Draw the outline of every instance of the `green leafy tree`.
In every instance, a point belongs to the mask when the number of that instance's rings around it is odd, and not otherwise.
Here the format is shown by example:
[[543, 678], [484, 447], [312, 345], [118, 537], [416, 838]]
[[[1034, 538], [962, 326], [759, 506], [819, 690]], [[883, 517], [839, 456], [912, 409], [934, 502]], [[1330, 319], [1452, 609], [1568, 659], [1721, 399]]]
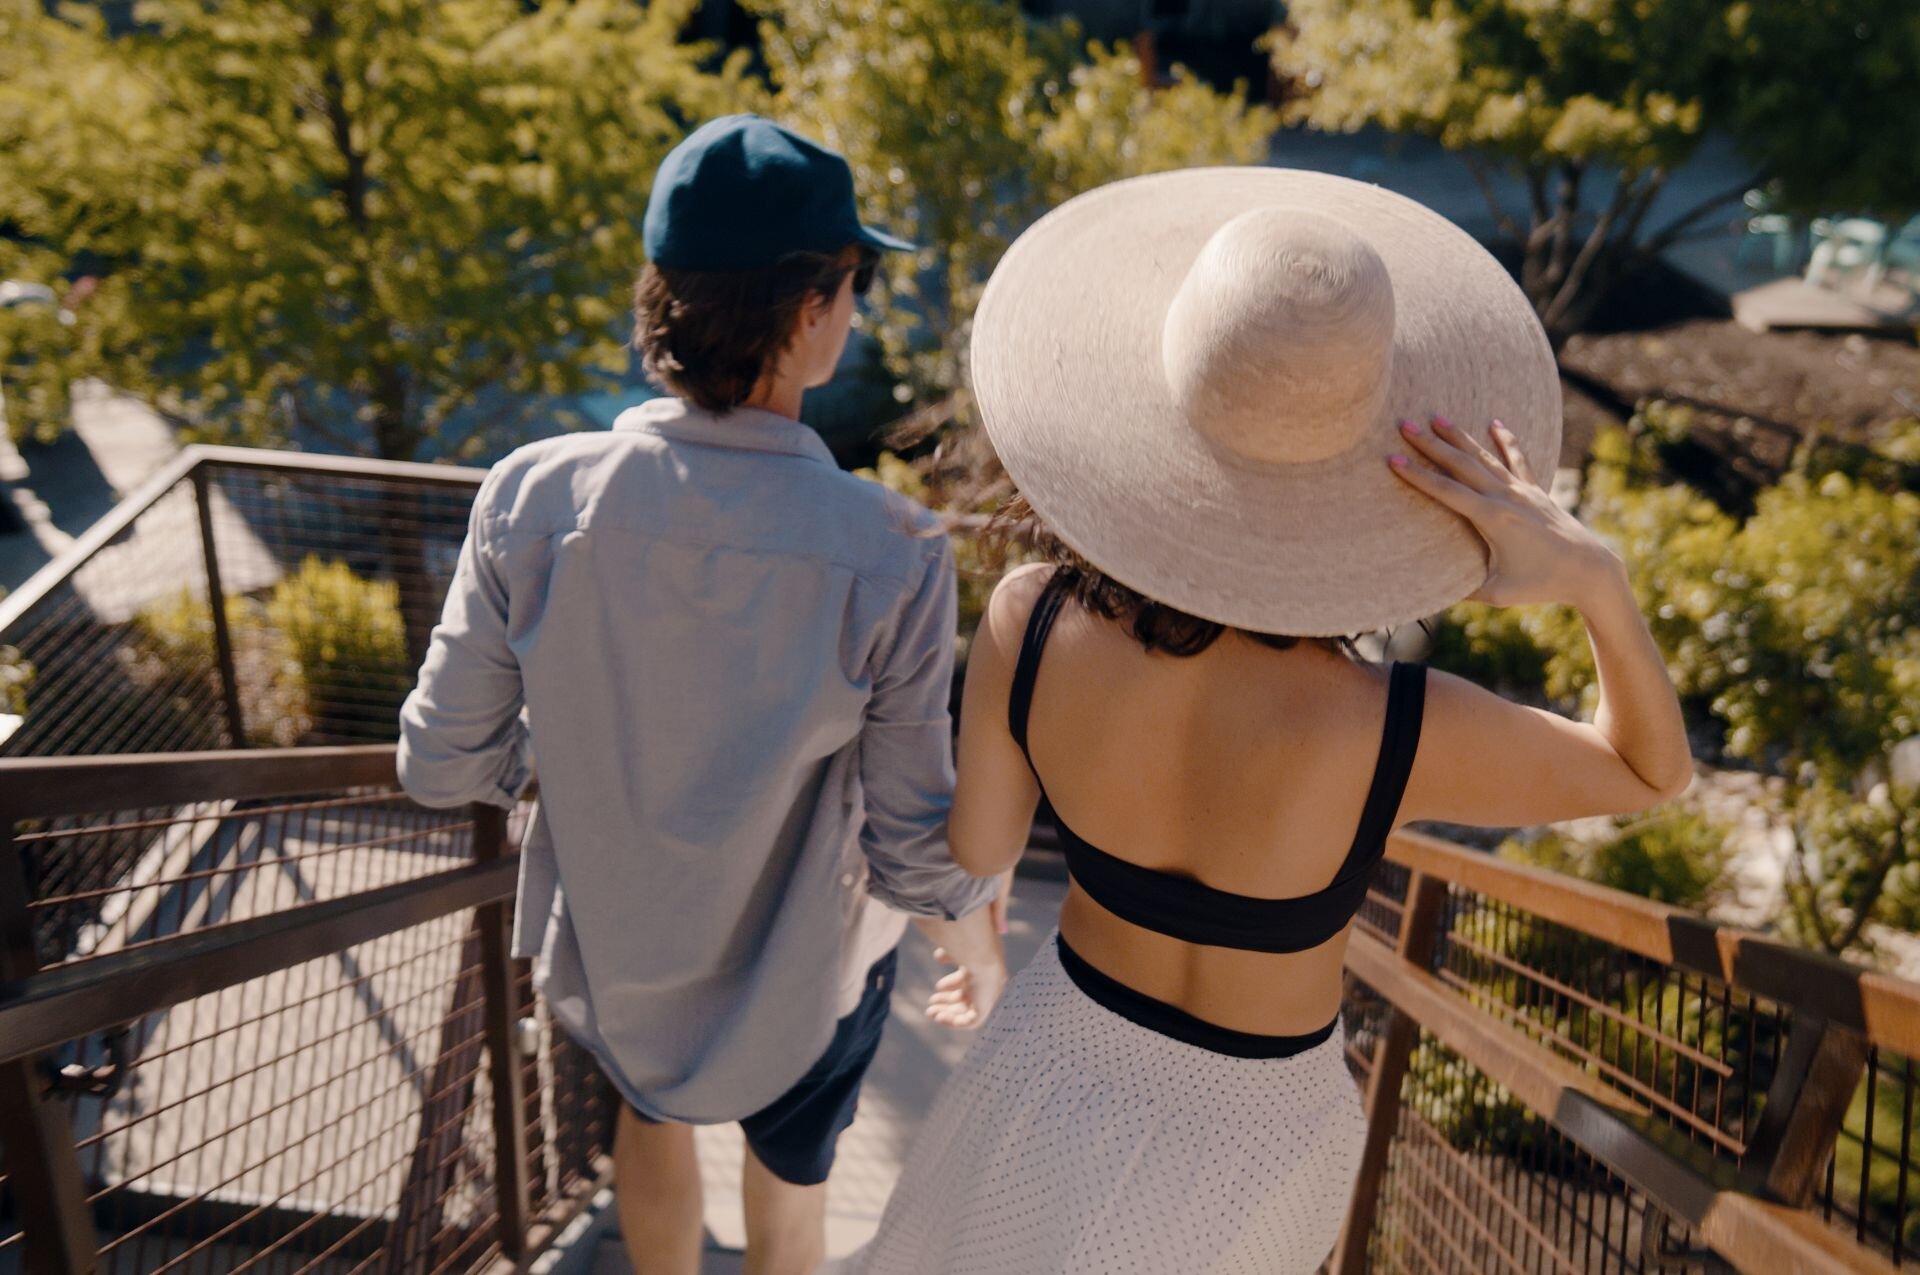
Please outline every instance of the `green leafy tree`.
[[[1686, 427], [1655, 409], [1639, 419], [1637, 437], [1615, 428], [1597, 437], [1581, 509], [1582, 517], [1617, 546], [1683, 700], [1720, 726], [1725, 753], [1788, 779], [1789, 816], [1797, 835], [1782, 929], [1793, 938], [1834, 953], [1869, 950], [1873, 924], [1920, 930], [1920, 680], [1920, 496], [1895, 484], [1896, 469], [1920, 444], [1920, 422], [1895, 431], [1847, 469], [1811, 443], [1779, 484], [1760, 493], [1751, 516], [1740, 523], [1689, 488], [1660, 477], [1655, 459], [1659, 438]], [[1468, 670], [1527, 668], [1537, 658], [1546, 693], [1566, 701], [1591, 697], [1594, 675], [1590, 651], [1570, 613], [1554, 608], [1495, 613], [1471, 606], [1455, 609], [1442, 623], [1440, 653]]]
[[[1805, 209], [1860, 208], [1898, 216], [1920, 208], [1920, 169], [1910, 162], [1911, 139], [1920, 127], [1920, 11], [1907, 0], [1592, 0], [1574, 5], [1536, 0], [1294, 0], [1271, 45], [1277, 71], [1302, 90], [1291, 116], [1332, 132], [1373, 126], [1429, 136], [1468, 157], [1504, 232], [1523, 249], [1522, 283], [1556, 344], [1581, 328], [1608, 287], [1676, 242], [1753, 186], [1774, 182], [1781, 205]], [[1696, 152], [1710, 130], [1729, 136], [1752, 166], [1747, 179], [1676, 214], [1655, 216], [1652, 209], [1674, 170]], [[1515, 212], [1495, 191], [1491, 171], [1517, 171], [1525, 190], [1525, 207]]]
[[695, 0], [570, 0], [530, 7], [513, 0], [451, 0], [447, 3], [146, 0], [136, 30], [109, 37], [95, 13], [73, 5], [49, 17], [36, 0], [0, 0], [0, 227], [12, 231], [0, 268], [43, 280], [98, 277], [67, 334], [22, 319], [0, 328], [0, 375], [9, 376], [15, 430], [57, 428], [64, 415], [61, 387], [89, 373], [147, 398], [196, 437], [271, 444], [299, 432], [354, 452], [392, 458], [472, 455], [512, 435], [517, 414], [541, 398], [593, 388], [628, 365], [617, 329], [640, 253], [639, 220], [652, 172], [689, 120], [729, 109], [751, 95], [737, 59], [715, 74], [701, 69], [712, 50], [678, 40]]
[[755, 0], [778, 114], [848, 155], [865, 209], [875, 220], [922, 245], [920, 253], [891, 260], [873, 322], [902, 402], [941, 398], [965, 384], [964, 356], [974, 310], [988, 276], [1013, 237], [1048, 207], [1093, 186], [1123, 177], [1185, 166], [1261, 162], [1277, 118], [1269, 109], [1249, 106], [1240, 92], [1219, 93], [1178, 70], [1169, 89], [1148, 90], [1132, 53], [1079, 41], [1073, 27], [1030, 21], [1011, 0]]

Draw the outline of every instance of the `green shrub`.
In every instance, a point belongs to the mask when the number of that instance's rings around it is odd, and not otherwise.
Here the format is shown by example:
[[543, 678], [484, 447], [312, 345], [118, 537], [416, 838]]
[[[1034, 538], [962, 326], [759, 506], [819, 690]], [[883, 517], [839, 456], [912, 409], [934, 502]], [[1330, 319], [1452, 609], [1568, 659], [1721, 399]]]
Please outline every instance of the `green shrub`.
[[[185, 587], [175, 594], [149, 605], [134, 617], [133, 626], [150, 653], [163, 662], [169, 670], [185, 675], [195, 671], [212, 668], [216, 663], [215, 636], [211, 610], [204, 597]], [[248, 618], [244, 605], [235, 600], [228, 603], [229, 627]]]
[[284, 645], [307, 691], [311, 714], [323, 735], [388, 741], [394, 737], [398, 710], [412, 684], [413, 674], [396, 583], [360, 578], [345, 563], [308, 556], [297, 572], [276, 583], [265, 600], [264, 622]]
[[1562, 871], [1594, 883], [1678, 907], [1700, 910], [1713, 904], [1724, 885], [1729, 861], [1729, 829], [1698, 811], [1665, 807], [1647, 816], [1626, 816], [1615, 818], [1611, 835], [1594, 839], [1577, 839], [1552, 828], [1530, 838], [1510, 838], [1497, 850], [1501, 858]]
[[1533, 1145], [1540, 1124], [1523, 1104], [1437, 1040], [1423, 1035], [1409, 1056], [1405, 1100], [1452, 1147], [1467, 1154], [1519, 1154]]
[[1449, 609], [1432, 626], [1428, 664], [1506, 693], [1523, 696], [1545, 687], [1550, 654], [1539, 645], [1518, 608], [1499, 608], [1476, 602], [1463, 602]]
[[24, 715], [26, 711], [27, 691], [35, 675], [35, 668], [16, 647], [0, 645], [0, 713]]

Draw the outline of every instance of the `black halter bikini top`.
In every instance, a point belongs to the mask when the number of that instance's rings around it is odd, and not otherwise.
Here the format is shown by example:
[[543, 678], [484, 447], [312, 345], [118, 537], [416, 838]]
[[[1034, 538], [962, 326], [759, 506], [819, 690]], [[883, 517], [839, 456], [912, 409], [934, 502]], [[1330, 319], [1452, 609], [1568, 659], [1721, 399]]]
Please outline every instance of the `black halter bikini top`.
[[[1304, 952], [1337, 936], [1351, 920], [1364, 900], [1372, 870], [1382, 857], [1411, 768], [1421, 728], [1425, 689], [1425, 666], [1397, 662], [1392, 666], [1382, 743], [1358, 830], [1335, 880], [1321, 891], [1288, 898], [1253, 897], [1216, 889], [1186, 877], [1150, 870], [1107, 853], [1075, 834], [1055, 811], [1069, 871], [1080, 888], [1102, 907], [1131, 924], [1190, 943], [1270, 953]], [[1033, 766], [1026, 733], [1031, 700], [1044, 645], [1065, 596], [1057, 575], [1036, 603], [1022, 645], [1010, 693], [1010, 731]]]

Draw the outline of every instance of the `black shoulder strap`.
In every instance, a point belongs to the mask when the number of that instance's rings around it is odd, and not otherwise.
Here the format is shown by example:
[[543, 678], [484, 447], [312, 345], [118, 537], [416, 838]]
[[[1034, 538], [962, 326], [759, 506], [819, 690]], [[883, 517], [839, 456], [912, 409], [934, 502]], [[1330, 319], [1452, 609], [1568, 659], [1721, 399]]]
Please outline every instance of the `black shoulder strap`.
[[1009, 725], [1012, 736], [1024, 753], [1028, 753], [1027, 732], [1031, 700], [1044, 646], [1065, 595], [1061, 573], [1057, 570], [1034, 605], [1020, 650], [1009, 697]]
[[1341, 875], [1378, 857], [1393, 826], [1416, 753], [1423, 721], [1427, 670], [1424, 664], [1397, 662], [1392, 666], [1380, 751], [1356, 836]]

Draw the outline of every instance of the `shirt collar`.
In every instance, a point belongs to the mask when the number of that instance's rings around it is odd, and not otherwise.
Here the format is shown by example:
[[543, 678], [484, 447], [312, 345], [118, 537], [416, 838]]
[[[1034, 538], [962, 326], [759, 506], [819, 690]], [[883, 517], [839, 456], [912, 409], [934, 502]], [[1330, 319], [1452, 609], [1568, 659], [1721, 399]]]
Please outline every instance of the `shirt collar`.
[[814, 430], [800, 422], [766, 410], [742, 406], [720, 415], [675, 397], [660, 397], [621, 411], [612, 428], [649, 433], [674, 439], [724, 448], [787, 454], [836, 465], [830, 449]]

